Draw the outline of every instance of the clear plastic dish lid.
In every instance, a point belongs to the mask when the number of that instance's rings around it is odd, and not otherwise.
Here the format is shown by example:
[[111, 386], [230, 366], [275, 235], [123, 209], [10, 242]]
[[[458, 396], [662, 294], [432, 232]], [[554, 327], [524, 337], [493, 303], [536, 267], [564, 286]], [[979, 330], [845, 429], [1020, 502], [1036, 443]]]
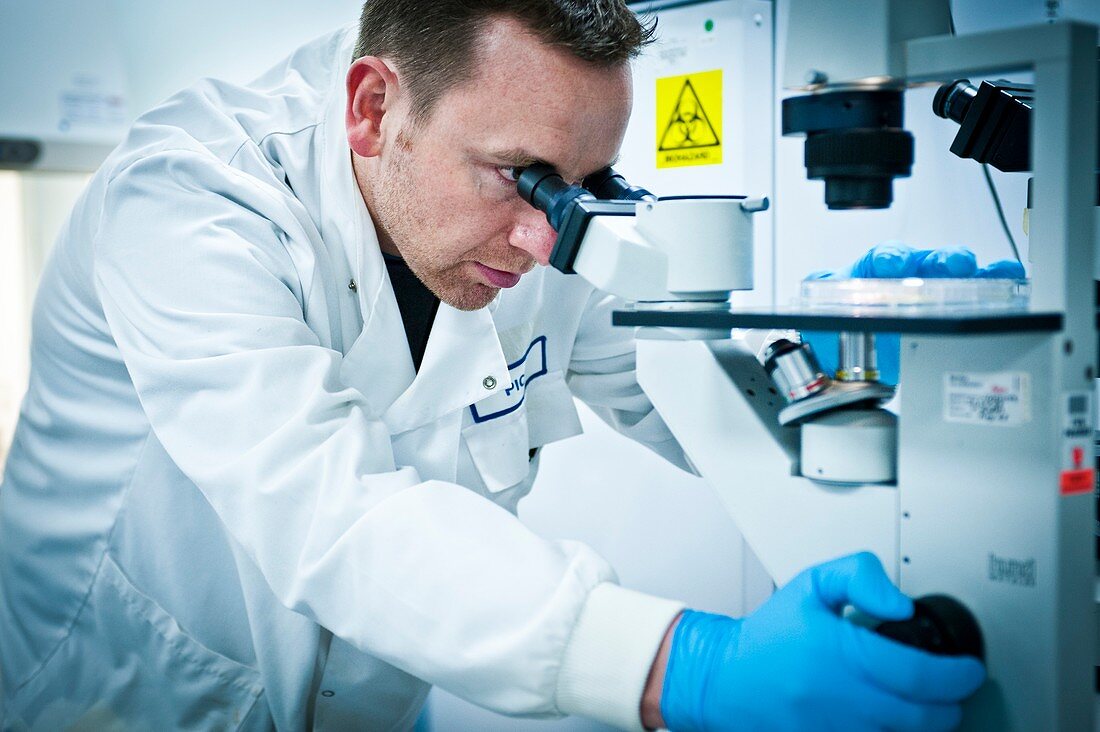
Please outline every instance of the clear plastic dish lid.
[[1025, 280], [962, 278], [905, 278], [901, 279], [843, 279], [807, 280], [802, 283], [800, 306], [812, 308], [893, 308], [938, 310], [949, 309], [980, 310], [989, 309], [1023, 309], [1027, 307], [1030, 293], [1030, 282]]

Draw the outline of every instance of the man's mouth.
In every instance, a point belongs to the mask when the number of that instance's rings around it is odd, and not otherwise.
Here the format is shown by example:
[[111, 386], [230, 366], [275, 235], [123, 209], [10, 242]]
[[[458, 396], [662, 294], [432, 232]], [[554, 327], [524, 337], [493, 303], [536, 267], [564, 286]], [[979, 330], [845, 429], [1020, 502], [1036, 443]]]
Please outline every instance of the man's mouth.
[[521, 278], [521, 274], [492, 268], [480, 263], [475, 263], [475, 267], [482, 276], [491, 286], [499, 288], [510, 288], [515, 286]]

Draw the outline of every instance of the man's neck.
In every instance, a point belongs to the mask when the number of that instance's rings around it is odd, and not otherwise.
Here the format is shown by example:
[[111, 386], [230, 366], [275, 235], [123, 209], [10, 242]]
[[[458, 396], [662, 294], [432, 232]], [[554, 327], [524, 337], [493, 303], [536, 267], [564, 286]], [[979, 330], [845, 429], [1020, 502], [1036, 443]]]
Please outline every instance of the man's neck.
[[350, 151], [353, 173], [362, 199], [374, 224], [380, 248], [382, 252], [396, 256], [402, 256], [387, 231], [380, 225], [373, 199], [369, 182], [368, 162], [363, 158]]

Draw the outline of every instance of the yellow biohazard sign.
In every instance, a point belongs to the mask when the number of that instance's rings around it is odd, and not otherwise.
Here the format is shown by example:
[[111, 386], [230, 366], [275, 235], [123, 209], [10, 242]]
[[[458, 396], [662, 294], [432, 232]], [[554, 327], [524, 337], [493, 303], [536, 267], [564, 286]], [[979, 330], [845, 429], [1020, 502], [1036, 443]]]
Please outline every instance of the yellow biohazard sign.
[[718, 164], [722, 162], [722, 69], [656, 79], [656, 168], [664, 168]]

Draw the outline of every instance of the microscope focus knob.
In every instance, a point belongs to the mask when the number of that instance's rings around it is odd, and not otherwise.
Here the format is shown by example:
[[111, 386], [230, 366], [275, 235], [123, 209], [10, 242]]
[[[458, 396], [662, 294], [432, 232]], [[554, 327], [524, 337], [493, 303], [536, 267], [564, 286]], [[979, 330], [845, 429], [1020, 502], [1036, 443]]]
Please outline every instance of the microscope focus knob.
[[913, 617], [907, 620], [883, 622], [875, 628], [875, 632], [885, 637], [935, 654], [951, 656], [968, 655], [985, 661], [984, 643], [980, 627], [975, 617], [962, 603], [947, 595], [928, 595], [914, 600], [915, 611]]

